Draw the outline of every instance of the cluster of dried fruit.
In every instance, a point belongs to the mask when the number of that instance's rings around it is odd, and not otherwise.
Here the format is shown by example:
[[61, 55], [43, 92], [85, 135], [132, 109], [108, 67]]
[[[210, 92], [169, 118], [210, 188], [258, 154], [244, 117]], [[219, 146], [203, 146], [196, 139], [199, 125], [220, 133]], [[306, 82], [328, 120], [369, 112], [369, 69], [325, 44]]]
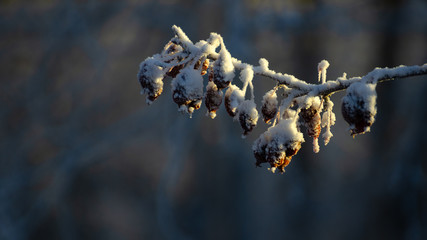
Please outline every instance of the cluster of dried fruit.
[[[258, 120], [258, 113], [254, 99], [245, 100], [246, 89], [248, 85], [252, 88], [253, 69], [248, 68], [241, 71], [241, 78], [244, 83], [243, 90], [231, 83], [235, 75], [235, 71], [230, 54], [225, 47], [222, 47], [218, 57], [215, 61], [211, 62], [205, 56], [198, 60], [187, 61], [178, 54], [185, 50], [175, 43], [169, 42], [162, 53], [148, 58], [141, 63], [138, 78], [142, 88], [142, 93], [147, 94], [147, 103], [150, 104], [163, 92], [163, 81], [166, 76], [172, 77], [172, 97], [174, 101], [178, 106], [180, 111], [186, 112], [191, 115], [194, 111], [200, 108], [203, 98], [208, 111], [207, 114], [212, 118], [216, 118], [216, 112], [222, 103], [224, 97], [224, 105], [229, 115], [239, 121], [243, 131], [244, 136], [251, 132], [256, 125]], [[203, 91], [203, 76], [209, 71], [209, 80], [206, 86], [206, 92]], [[174, 61], [176, 62], [174, 66], [168, 66], [168, 64]], [[224, 96], [223, 89], [227, 89]]]
[[[144, 60], [140, 65], [138, 76], [142, 89], [142, 93], [147, 95], [147, 103], [150, 104], [163, 93], [164, 78], [168, 76], [172, 78], [172, 98], [181, 111], [191, 114], [196, 110], [200, 108], [203, 100], [207, 109], [207, 115], [214, 119], [222, 101], [228, 114], [241, 124], [243, 131], [243, 137], [249, 134], [257, 124], [259, 116], [254, 99], [254, 92], [252, 81], [255, 74], [265, 75], [269, 72], [268, 63], [265, 59], [260, 60], [260, 66], [256, 67], [233, 59], [225, 47], [219, 35], [212, 34], [210, 39], [194, 44], [177, 28], [178, 34], [165, 47], [161, 54], [157, 54]], [[252, 144], [257, 166], [266, 163], [270, 165], [270, 170], [283, 172], [295, 154], [299, 151], [304, 140], [300, 128], [305, 127], [308, 135], [313, 138], [313, 148], [315, 152], [319, 151], [318, 140], [323, 127], [325, 131], [323, 135], [325, 146], [332, 136], [330, 128], [335, 122], [335, 115], [332, 111], [333, 104], [329, 97], [330, 93], [326, 94], [318, 94], [318, 90], [302, 93], [296, 80], [294, 86], [285, 84], [279, 82], [273, 89], [264, 94], [262, 101], [261, 114], [263, 121], [272, 125]], [[347, 93], [342, 102], [342, 113], [345, 119], [350, 125], [351, 135], [366, 133], [374, 122], [376, 111], [376, 102], [375, 84], [360, 81], [356, 81], [347, 87]], [[326, 82], [326, 70], [330, 64], [324, 60], [318, 65], [319, 81]], [[240, 73], [239, 77], [242, 82], [241, 88], [232, 83], [237, 69]], [[251, 90], [251, 99], [245, 99], [247, 87]], [[208, 73], [208, 81], [204, 90], [204, 80], [203, 76]], [[277, 92], [280, 88], [285, 90], [279, 100]], [[220, 46], [220, 51], [216, 54], [215, 49]]]

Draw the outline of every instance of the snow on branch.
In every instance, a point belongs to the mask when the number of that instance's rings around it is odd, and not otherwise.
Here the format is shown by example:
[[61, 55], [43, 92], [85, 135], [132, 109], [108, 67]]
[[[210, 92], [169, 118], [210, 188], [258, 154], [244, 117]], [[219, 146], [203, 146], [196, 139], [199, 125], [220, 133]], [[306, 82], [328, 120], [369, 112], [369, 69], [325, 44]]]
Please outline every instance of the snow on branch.
[[[269, 62], [262, 57], [257, 66], [251, 65], [233, 57], [227, 49], [221, 36], [212, 32], [207, 40], [202, 40], [194, 44], [183, 31], [180, 27], [174, 25], [172, 29], [175, 35], [166, 45], [161, 53], [147, 58], [141, 62], [137, 76], [142, 88], [141, 94], [146, 94], [149, 105], [163, 93], [163, 82], [167, 76], [172, 77], [172, 98], [178, 106], [177, 110], [191, 114], [201, 107], [203, 100], [207, 109], [207, 113], [212, 119], [216, 117], [216, 113], [223, 101], [228, 114], [241, 124], [244, 137], [256, 127], [260, 113], [265, 122], [272, 125], [253, 143], [253, 150], [257, 166], [266, 163], [270, 165], [270, 170], [284, 172], [291, 159], [299, 150], [305, 140], [300, 129], [304, 127], [308, 136], [313, 139], [313, 152], [319, 152], [319, 146], [318, 139], [323, 128], [322, 136], [325, 145], [329, 143], [332, 136], [331, 128], [335, 123], [334, 103], [330, 99], [331, 95], [339, 91], [346, 90], [346, 94], [341, 103], [341, 110], [344, 118], [349, 124], [349, 129], [352, 136], [368, 132], [375, 120], [376, 111], [376, 87], [377, 83], [394, 79], [420, 75], [427, 75], [427, 64], [420, 66], [400, 66], [393, 68], [377, 68], [362, 77], [347, 78], [346, 74], [334, 80], [327, 80], [326, 76], [327, 70], [330, 65], [328, 61], [322, 60], [317, 67], [319, 84], [311, 84], [292, 75], [282, 73], [269, 69]], [[253, 80], [255, 75], [265, 76], [275, 81], [277, 85], [264, 95], [259, 113], [255, 102]], [[241, 83], [241, 88], [234, 84], [237, 75]], [[248, 87], [250, 91], [250, 99], [245, 99]], [[207, 85], [203, 84], [206, 77]], [[279, 90], [283, 94], [276, 94]]]

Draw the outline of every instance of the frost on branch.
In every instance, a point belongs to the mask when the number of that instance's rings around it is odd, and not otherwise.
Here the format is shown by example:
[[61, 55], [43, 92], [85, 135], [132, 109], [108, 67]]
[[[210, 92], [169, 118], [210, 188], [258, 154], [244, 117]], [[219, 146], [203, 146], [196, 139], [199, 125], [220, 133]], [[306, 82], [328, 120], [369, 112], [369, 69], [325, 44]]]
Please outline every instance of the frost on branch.
[[325, 83], [326, 81], [326, 73], [327, 69], [330, 65], [328, 61], [324, 60], [322, 60], [318, 65], [318, 81], [322, 83]]
[[321, 136], [323, 137], [325, 146], [329, 143], [330, 140], [333, 135], [330, 129], [333, 124], [334, 126], [336, 119], [335, 114], [336, 113], [332, 112], [333, 105], [334, 105], [332, 101], [330, 101], [329, 97], [326, 97], [325, 99], [325, 103], [324, 103], [326, 111], [323, 113], [322, 118], [322, 128], [326, 128], [325, 133]]
[[230, 54], [227, 50], [223, 44], [220, 51], [218, 59], [215, 62], [213, 66], [213, 76], [214, 82], [217, 86], [219, 89], [223, 89], [229, 86], [232, 81], [235, 75], [234, 74], [234, 67], [232, 61], [231, 55]]
[[[142, 88], [141, 92], [147, 96], [147, 103], [150, 104], [162, 94], [165, 77], [171, 77], [172, 97], [177, 106], [179, 111], [186, 112], [192, 115], [193, 111], [200, 108], [204, 99], [207, 110], [207, 115], [214, 119], [223, 101], [226, 112], [238, 122], [243, 130], [243, 137], [250, 133], [257, 124], [259, 116], [254, 94], [254, 87], [252, 83], [255, 75], [259, 75], [272, 79], [276, 84], [274, 88], [263, 95], [260, 110], [264, 121], [272, 125], [252, 144], [257, 167], [264, 163], [269, 164], [272, 172], [276, 171], [283, 172], [293, 157], [299, 151], [304, 140], [300, 127], [307, 129], [305, 134], [313, 139], [313, 151], [317, 153], [320, 149], [318, 140], [321, 135], [326, 146], [333, 135], [331, 129], [336, 120], [333, 110], [334, 103], [329, 97], [336, 92], [346, 89], [346, 95], [342, 100], [342, 112], [344, 119], [350, 124], [350, 132], [352, 136], [368, 132], [374, 122], [376, 113], [376, 84], [382, 81], [411, 76], [427, 74], [427, 64], [420, 66], [401, 66], [394, 68], [377, 68], [362, 77], [347, 78], [346, 74], [334, 80], [327, 81], [326, 76], [327, 70], [330, 65], [328, 61], [322, 59], [317, 67], [318, 84], [310, 84], [291, 75], [277, 72], [269, 69], [269, 62], [263, 58], [259, 59], [258, 65], [254, 66], [232, 57], [219, 34], [211, 33], [207, 40], [202, 40], [194, 44], [179, 27], [173, 26], [174, 36], [166, 45], [160, 54], [156, 54], [141, 61], [137, 77]], [[232, 83], [237, 73], [242, 84], [241, 88]], [[245, 99], [249, 87], [251, 99]], [[284, 94], [277, 94], [280, 89], [284, 89]], [[206, 87], [203, 86], [206, 79]]]

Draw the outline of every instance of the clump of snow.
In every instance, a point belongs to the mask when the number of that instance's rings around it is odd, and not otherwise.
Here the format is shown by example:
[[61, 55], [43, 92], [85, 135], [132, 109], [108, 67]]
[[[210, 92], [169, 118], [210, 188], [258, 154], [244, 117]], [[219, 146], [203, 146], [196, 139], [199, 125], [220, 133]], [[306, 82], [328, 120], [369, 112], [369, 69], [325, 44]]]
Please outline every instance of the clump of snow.
[[277, 98], [276, 89], [273, 89], [265, 93], [265, 95], [263, 97], [262, 103], [265, 104], [272, 105], [276, 105], [277, 107], [278, 102]]
[[347, 73], [344, 72], [342, 76], [337, 78], [337, 81], [341, 84], [345, 84], [345, 81], [349, 80], [347, 78]]
[[273, 139], [275, 139], [282, 143], [291, 142], [304, 142], [304, 138], [302, 132], [300, 132], [297, 126], [297, 124], [294, 118], [289, 118], [291, 119], [282, 119], [279, 123], [272, 127], [268, 128], [268, 130], [262, 134], [263, 137], [260, 143], [261, 144], [267, 143]]
[[328, 61], [326, 60], [322, 60], [318, 65], [318, 81], [322, 83], [325, 83], [326, 81], [326, 73], [327, 69], [330, 65]]
[[260, 58], [259, 60], [260, 70], [263, 72], [267, 72], [268, 70], [269, 63], [267, 59], [263, 58]]
[[318, 138], [313, 138], [313, 144], [312, 142], [313, 146], [313, 151], [314, 153], [318, 153], [320, 151], [320, 147], [318, 142]]
[[245, 92], [246, 92], [246, 89], [249, 83], [251, 83], [252, 80], [254, 76], [254, 72], [252, 68], [253, 67], [251, 67], [247, 65], [240, 73], [240, 79], [243, 84], [242, 91]]
[[303, 107], [301, 108], [309, 108], [311, 107], [319, 111], [321, 111], [323, 107], [321, 98], [317, 96], [308, 96], [307, 94], [307, 96], [299, 98], [297, 98], [297, 103]]
[[254, 99], [254, 88], [252, 82], [254, 76], [254, 72], [253, 68], [249, 65], [246, 65], [240, 74], [240, 80], [242, 81], [243, 85], [242, 91], [245, 93], [246, 93], [247, 86], [249, 86], [251, 91], [251, 99]]
[[288, 119], [295, 118], [297, 115], [297, 111], [290, 108], [286, 108], [288, 109], [283, 110], [281, 116], [282, 119]]
[[[334, 125], [336, 120], [335, 115], [332, 111], [334, 104], [332, 101], [329, 100], [325, 102], [325, 108], [326, 108], [324, 113], [322, 117], [322, 127], [325, 127], [329, 125], [331, 126]], [[329, 114], [330, 113], [332, 114]]]
[[221, 39], [222, 39], [220, 35], [212, 32], [209, 37], [208, 42], [209, 43], [205, 52], [206, 54], [210, 54], [215, 53], [215, 49], [221, 44]]
[[330, 128], [328, 128], [325, 133], [322, 134], [322, 136], [324, 140], [324, 145], [326, 146], [330, 141], [330, 140], [333, 136], [332, 131], [331, 133]]
[[181, 28], [175, 25], [173, 25], [172, 28], [175, 32], [181, 41], [187, 46], [193, 45], [192, 44], [192, 42], [187, 36]]
[[332, 110], [333, 106], [334, 105], [332, 101], [328, 100], [325, 104], [326, 110], [323, 114], [322, 117], [322, 127], [326, 129], [322, 136], [323, 137], [325, 146], [329, 143], [330, 140], [333, 135], [330, 129], [335, 123], [336, 119], [335, 114]]
[[215, 83], [219, 89], [222, 89], [227, 87], [232, 81], [235, 76], [234, 71], [234, 67], [231, 55], [225, 47], [223, 44], [220, 51], [218, 59], [214, 62], [213, 68], [214, 76], [213, 78]]
[[201, 40], [194, 45], [200, 49], [206, 45], [208, 45], [208, 42], [204, 40]]

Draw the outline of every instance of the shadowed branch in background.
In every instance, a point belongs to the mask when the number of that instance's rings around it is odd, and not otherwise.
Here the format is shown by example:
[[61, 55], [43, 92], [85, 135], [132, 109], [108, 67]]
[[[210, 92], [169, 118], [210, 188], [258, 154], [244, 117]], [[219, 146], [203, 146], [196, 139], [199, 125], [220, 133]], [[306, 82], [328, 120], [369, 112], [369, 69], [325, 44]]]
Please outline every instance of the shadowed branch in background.
[[[266, 123], [272, 125], [252, 144], [257, 167], [264, 163], [268, 163], [272, 172], [278, 170], [284, 172], [291, 159], [301, 148], [301, 143], [305, 141], [303, 134], [299, 127], [304, 126], [307, 130], [307, 135], [313, 138], [313, 151], [317, 153], [319, 149], [318, 139], [323, 127], [324, 131], [322, 137], [326, 146], [333, 135], [330, 129], [335, 123], [335, 115], [332, 110], [334, 105], [330, 98], [332, 94], [342, 90], [346, 90], [346, 94], [342, 101], [342, 113], [345, 120], [349, 123], [352, 136], [369, 132], [371, 127], [375, 120], [377, 95], [375, 89], [378, 82], [419, 75], [427, 75], [427, 64], [420, 66], [401, 66], [393, 68], [377, 68], [362, 77], [347, 78], [346, 73], [335, 80], [326, 81], [326, 72], [330, 64], [324, 59], [318, 65], [318, 78], [319, 84], [310, 84], [291, 75], [279, 73], [269, 69], [269, 64], [266, 59], [260, 58], [258, 66], [254, 66], [232, 57], [225, 45], [223, 39], [219, 34], [211, 33], [207, 40], [202, 40], [194, 44], [178, 26], [172, 26], [175, 36], [167, 43], [162, 52], [146, 59], [140, 64], [138, 79], [142, 87], [142, 94], [147, 94], [147, 103], [150, 104], [163, 93], [163, 79], [167, 76], [172, 77], [172, 96], [180, 111], [191, 114], [201, 107], [203, 98], [208, 111], [207, 115], [212, 118], [216, 118], [216, 112], [223, 100], [228, 114], [238, 121], [244, 131], [242, 137], [250, 133], [257, 124], [259, 114], [256, 106], [252, 81], [255, 75], [265, 76], [276, 81], [276, 86], [265, 94], [262, 101], [261, 114]], [[240, 72], [239, 78], [242, 83], [242, 87], [232, 84], [236, 70]], [[204, 92], [203, 76], [208, 73], [208, 83]], [[249, 86], [250, 98], [245, 98]], [[283, 92], [278, 96], [277, 91]]]

